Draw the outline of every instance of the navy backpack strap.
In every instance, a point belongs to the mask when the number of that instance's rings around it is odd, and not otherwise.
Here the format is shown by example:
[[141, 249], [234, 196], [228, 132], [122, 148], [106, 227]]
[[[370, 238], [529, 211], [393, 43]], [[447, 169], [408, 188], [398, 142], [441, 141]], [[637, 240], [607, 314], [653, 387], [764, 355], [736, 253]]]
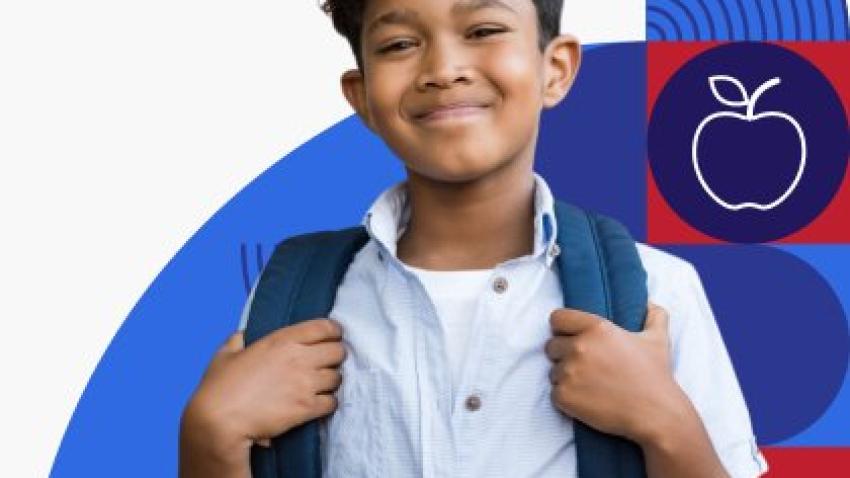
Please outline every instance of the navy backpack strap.
[[[609, 218], [591, 213], [562, 202], [555, 202], [555, 210], [558, 229], [557, 241], [561, 250], [558, 261], [565, 306], [605, 317], [625, 329], [633, 332], [643, 330], [648, 297], [645, 274], [634, 241], [624, 226]], [[576, 420], [574, 424], [579, 478], [641, 478], [646, 476], [643, 454], [639, 446], [621, 437], [605, 434]]]
[[[308, 234], [287, 239], [278, 245], [262, 272], [251, 302], [247, 324], [244, 335], [246, 346], [279, 328], [305, 320], [323, 317], [327, 317], [332, 308], [338, 286], [354, 256], [368, 242], [368, 234], [362, 226], [339, 231]], [[251, 466], [253, 478], [319, 478], [321, 474], [320, 445], [317, 420], [311, 420], [272, 440], [271, 448], [256, 446], [251, 447]]]

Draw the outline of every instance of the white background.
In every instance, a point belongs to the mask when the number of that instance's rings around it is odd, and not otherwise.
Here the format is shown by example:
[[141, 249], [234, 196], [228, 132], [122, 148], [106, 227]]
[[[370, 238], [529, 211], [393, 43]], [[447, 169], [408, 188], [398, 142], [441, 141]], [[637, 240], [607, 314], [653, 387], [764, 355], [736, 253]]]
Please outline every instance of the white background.
[[[352, 112], [339, 91], [338, 75], [355, 64], [344, 38], [338, 37], [315, 1], [146, 0], [2, 1], [0, 5], [0, 244], [0, 306], [4, 338], [0, 353], [0, 476], [46, 477], [69, 418], [99, 358], [133, 305], [179, 247], [230, 197], [279, 158]], [[565, 0], [564, 31], [575, 33], [586, 43], [644, 39], [644, 3], [637, 0]]]

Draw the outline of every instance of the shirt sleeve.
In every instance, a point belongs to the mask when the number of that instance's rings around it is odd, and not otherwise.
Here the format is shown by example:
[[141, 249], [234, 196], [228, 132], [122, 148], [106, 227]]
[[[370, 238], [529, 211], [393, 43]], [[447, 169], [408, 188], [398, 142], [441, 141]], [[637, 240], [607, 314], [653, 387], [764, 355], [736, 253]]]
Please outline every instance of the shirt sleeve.
[[750, 416], [732, 364], [698, 274], [689, 263], [681, 261], [663, 281], [666, 285], [657, 284], [661, 288], [668, 288], [668, 293], [660, 294], [658, 304], [666, 308], [670, 317], [671, 358], [674, 378], [690, 399], [701, 418], [716, 452], [730, 476], [734, 478], [749, 478], [761, 476], [768, 470], [767, 463], [759, 450], [752, 429]]
[[238, 327], [238, 331], [242, 332], [246, 329], [249, 315], [254, 296], [259, 280], [256, 280], [251, 290], [248, 298], [244, 306], [239, 322]]

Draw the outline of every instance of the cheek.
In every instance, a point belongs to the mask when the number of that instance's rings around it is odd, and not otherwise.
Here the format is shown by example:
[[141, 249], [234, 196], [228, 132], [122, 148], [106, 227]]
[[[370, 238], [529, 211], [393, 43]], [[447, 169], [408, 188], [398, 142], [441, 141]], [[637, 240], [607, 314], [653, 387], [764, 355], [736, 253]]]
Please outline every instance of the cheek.
[[368, 106], [375, 122], [379, 129], [385, 130], [389, 124], [399, 120], [401, 98], [402, 98], [407, 79], [405, 77], [406, 73], [399, 71], [376, 71], [374, 75], [374, 79], [368, 87], [367, 96]]
[[542, 105], [542, 72], [541, 67], [535, 56], [524, 50], [520, 52], [516, 49], [505, 49], [495, 54], [488, 55], [486, 59], [487, 65], [486, 71], [492, 72], [493, 80], [501, 90], [507, 107], [511, 113], [508, 117], [518, 123], [528, 121], [529, 117], [537, 115]]

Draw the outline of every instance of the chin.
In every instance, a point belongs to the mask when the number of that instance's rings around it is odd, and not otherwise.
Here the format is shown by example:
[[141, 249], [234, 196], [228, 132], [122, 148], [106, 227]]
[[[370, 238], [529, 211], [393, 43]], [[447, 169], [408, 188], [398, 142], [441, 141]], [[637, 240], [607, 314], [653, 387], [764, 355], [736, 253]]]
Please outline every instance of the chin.
[[408, 171], [430, 181], [459, 184], [471, 182], [484, 178], [498, 170], [505, 164], [502, 162], [479, 158], [474, 161], [463, 161], [449, 162], [445, 161], [426, 164], [421, 163], [414, 165], [408, 163]]

